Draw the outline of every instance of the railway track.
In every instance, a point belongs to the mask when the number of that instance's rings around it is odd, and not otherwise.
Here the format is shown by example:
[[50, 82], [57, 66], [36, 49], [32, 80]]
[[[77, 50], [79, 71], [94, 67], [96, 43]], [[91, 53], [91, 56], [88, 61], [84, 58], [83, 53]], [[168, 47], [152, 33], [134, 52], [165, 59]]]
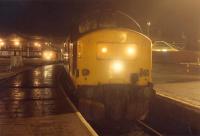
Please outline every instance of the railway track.
[[130, 122], [132, 121], [128, 122], [118, 123], [107, 122], [107, 123], [96, 125], [98, 124], [93, 123], [91, 124], [92, 126], [99, 135], [100, 136], [163, 136], [163, 135], [145, 123], [137, 120], [138, 121]]
[[164, 136], [156, 130], [150, 127], [150, 126], [143, 122], [139, 120], [137, 120], [137, 124], [140, 125], [138, 126], [142, 128], [142, 130], [150, 135], [155, 136]]

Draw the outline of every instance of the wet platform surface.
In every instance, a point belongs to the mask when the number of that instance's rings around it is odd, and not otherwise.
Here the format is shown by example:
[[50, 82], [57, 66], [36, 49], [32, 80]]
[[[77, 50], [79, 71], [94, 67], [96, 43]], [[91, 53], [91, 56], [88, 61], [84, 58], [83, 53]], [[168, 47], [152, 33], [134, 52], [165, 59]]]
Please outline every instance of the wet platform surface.
[[78, 117], [75, 111], [65, 97], [64, 92], [58, 88], [58, 84], [60, 79], [58, 78], [60, 74], [65, 68], [61, 65], [50, 65], [46, 66], [40, 67], [31, 70], [26, 71], [14, 77], [4, 81], [0, 82], [0, 136], [72, 136], [85, 136], [92, 135], [91, 133], [84, 124]]

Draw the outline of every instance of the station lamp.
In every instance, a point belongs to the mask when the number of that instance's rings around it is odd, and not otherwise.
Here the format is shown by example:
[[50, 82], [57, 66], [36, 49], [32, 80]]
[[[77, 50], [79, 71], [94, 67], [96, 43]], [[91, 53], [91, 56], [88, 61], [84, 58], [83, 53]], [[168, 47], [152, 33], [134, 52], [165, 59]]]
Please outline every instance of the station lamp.
[[19, 47], [20, 46], [20, 42], [19, 39], [13, 39], [13, 42], [16, 47]]
[[4, 46], [5, 44], [5, 43], [1, 38], [0, 40], [0, 48]]
[[50, 51], [46, 50], [48, 51], [43, 51], [43, 54], [42, 55], [44, 60], [48, 60], [48, 61], [53, 59], [54, 54], [52, 53], [54, 52]]
[[151, 22], [149, 20], [147, 23], [147, 35], [150, 36], [150, 30]]
[[0, 42], [0, 47], [2, 47], [6, 44], [4, 42]]
[[149, 26], [151, 26], [151, 22], [149, 20], [147, 23], [147, 26], [151, 27]]
[[34, 45], [35, 47], [40, 48], [41, 46], [41, 44], [37, 42], [35, 42]]

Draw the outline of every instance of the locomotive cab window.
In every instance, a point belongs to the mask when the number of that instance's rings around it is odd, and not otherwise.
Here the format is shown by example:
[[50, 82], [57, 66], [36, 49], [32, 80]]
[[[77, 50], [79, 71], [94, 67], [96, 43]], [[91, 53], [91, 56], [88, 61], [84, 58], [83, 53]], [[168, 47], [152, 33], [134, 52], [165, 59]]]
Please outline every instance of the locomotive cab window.
[[98, 43], [97, 46], [97, 59], [118, 59], [118, 58], [127, 60], [131, 60], [136, 59], [137, 55], [137, 49], [138, 51], [136, 44], [132, 43]]

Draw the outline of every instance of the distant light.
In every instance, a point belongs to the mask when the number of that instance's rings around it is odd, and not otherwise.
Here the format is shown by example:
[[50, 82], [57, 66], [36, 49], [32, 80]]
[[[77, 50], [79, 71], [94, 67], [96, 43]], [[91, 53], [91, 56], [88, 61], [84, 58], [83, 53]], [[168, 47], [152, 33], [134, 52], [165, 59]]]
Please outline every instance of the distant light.
[[6, 44], [2, 41], [0, 41], [0, 47], [4, 46]]
[[163, 52], [167, 52], [169, 50], [165, 49], [162, 49]]
[[51, 51], [44, 51], [43, 53], [43, 57], [45, 60], [49, 60], [53, 59], [53, 52]]
[[105, 53], [109, 50], [105, 47], [104, 47], [101, 49], [102, 53]]
[[40, 71], [37, 70], [35, 71], [34, 72], [36, 76], [40, 75]]
[[48, 75], [48, 70], [44, 70], [44, 77], [46, 78]]
[[40, 83], [36, 78], [34, 81], [34, 85], [38, 86]]
[[40, 48], [41, 46], [41, 44], [37, 42], [35, 42], [34, 45], [35, 47]]
[[17, 87], [21, 85], [21, 81], [18, 80], [14, 82], [14, 86]]
[[19, 41], [15, 41], [14, 44], [17, 46], [19, 46], [20, 42], [19, 44]]
[[20, 43], [19, 39], [13, 39], [14, 45], [18, 47], [20, 44]]
[[151, 22], [149, 20], [147, 23], [147, 26], [151, 26]]

